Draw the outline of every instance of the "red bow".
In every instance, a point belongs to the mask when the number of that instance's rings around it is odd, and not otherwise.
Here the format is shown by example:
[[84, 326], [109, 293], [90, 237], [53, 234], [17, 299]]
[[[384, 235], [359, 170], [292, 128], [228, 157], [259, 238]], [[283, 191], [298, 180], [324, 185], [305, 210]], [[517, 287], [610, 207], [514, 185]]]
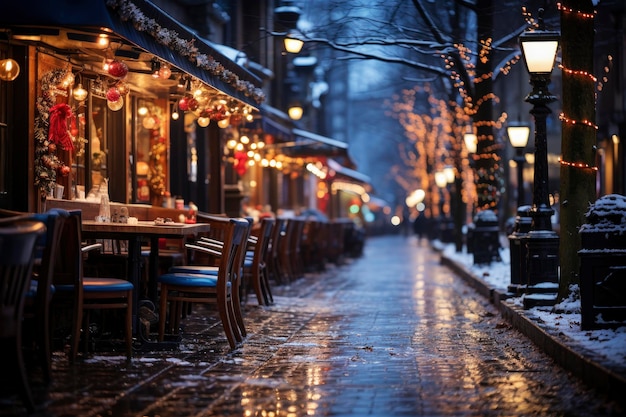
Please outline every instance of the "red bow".
[[49, 140], [60, 145], [65, 150], [74, 150], [74, 146], [67, 126], [67, 118], [73, 117], [71, 108], [66, 104], [61, 103], [56, 105], [51, 108], [50, 113]]

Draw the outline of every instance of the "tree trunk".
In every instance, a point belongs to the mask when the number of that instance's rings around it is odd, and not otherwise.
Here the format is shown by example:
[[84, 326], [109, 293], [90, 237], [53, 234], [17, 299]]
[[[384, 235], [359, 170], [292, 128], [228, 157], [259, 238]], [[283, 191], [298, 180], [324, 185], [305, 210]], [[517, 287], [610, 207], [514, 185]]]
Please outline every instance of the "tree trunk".
[[561, 9], [561, 43], [563, 70], [562, 75], [563, 89], [562, 162], [560, 170], [560, 260], [561, 272], [559, 290], [559, 299], [565, 298], [569, 293], [569, 285], [579, 283], [579, 273], [580, 263], [578, 255], [581, 245], [579, 230], [585, 219], [584, 215], [590, 205], [596, 198], [595, 183], [596, 178], [595, 159], [596, 129], [587, 122], [595, 123], [595, 82], [591, 77], [593, 67], [594, 18], [584, 17], [583, 13], [593, 14], [593, 6], [591, 0], [564, 0]]
[[[488, 209], [496, 210], [499, 201], [501, 176], [500, 171], [499, 153], [500, 149], [494, 136], [493, 121], [493, 84], [492, 80], [493, 62], [490, 55], [484, 60], [478, 59], [476, 63], [476, 79], [482, 81], [475, 83], [473, 103], [477, 108], [473, 118], [477, 133], [476, 172], [477, 211]], [[488, 12], [492, 9], [492, 0], [479, 0], [476, 9], [483, 12], [478, 14], [478, 39], [485, 42], [493, 37], [493, 30], [492, 13]]]

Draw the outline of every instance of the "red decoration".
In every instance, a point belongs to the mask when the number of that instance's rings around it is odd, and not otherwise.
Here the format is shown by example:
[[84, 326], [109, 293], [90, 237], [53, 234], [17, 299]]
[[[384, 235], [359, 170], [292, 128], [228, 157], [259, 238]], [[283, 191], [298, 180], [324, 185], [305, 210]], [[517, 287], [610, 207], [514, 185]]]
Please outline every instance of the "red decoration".
[[121, 96], [119, 92], [116, 87], [112, 87], [107, 91], [106, 96], [107, 100], [111, 102], [116, 102], [119, 100]]
[[235, 161], [234, 162], [234, 167], [239, 176], [243, 176], [246, 173], [247, 169], [247, 159], [248, 161], [247, 155], [245, 152], [237, 151], [234, 154]]
[[189, 108], [188, 102], [188, 98], [186, 97], [184, 97], [180, 99], [178, 103], [178, 106], [181, 111], [187, 111]]
[[187, 100], [188, 108], [191, 111], [196, 111], [199, 105], [197, 100], [193, 98], [190, 98]]
[[59, 144], [63, 150], [73, 150], [74, 146], [67, 126], [67, 117], [73, 117], [71, 108], [66, 104], [61, 103], [56, 105], [51, 108], [50, 112], [49, 140], [54, 143]]
[[[121, 78], [125, 77], [128, 73], [128, 68], [126, 64], [124, 62], [116, 60], [113, 60], [113, 61], [109, 63], [107, 72], [110, 75], [117, 78]], [[116, 100], [111, 100], [114, 101], [118, 101]]]
[[60, 172], [63, 177], [68, 176], [70, 172], [70, 167], [66, 165], [64, 165], [60, 167]]

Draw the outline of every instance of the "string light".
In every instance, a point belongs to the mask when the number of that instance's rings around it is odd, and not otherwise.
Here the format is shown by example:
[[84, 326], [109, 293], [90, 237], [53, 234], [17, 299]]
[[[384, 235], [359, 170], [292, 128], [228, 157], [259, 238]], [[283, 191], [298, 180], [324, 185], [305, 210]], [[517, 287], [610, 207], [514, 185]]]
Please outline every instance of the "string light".
[[562, 113], [559, 116], [559, 118], [562, 122], [567, 123], [572, 125], [581, 124], [586, 126], [591, 127], [597, 130], [598, 129], [598, 125], [590, 121], [586, 120], [576, 120], [568, 118]]
[[586, 71], [569, 69], [565, 67], [561, 64], [557, 65], [562, 71], [572, 75], [575, 75], [589, 78], [591, 80], [596, 83], [598, 79], [592, 74]]
[[559, 159], [559, 164], [579, 169], [582, 169], [594, 171], [598, 171], [598, 167], [587, 164], [580, 162], [571, 162], [565, 161], [560, 158]]
[[591, 13], [585, 12], [568, 7], [564, 6], [560, 3], [557, 3], [557, 9], [560, 11], [567, 13], [575, 13], [580, 17], [588, 19], [593, 19], [597, 13], [595, 10]]

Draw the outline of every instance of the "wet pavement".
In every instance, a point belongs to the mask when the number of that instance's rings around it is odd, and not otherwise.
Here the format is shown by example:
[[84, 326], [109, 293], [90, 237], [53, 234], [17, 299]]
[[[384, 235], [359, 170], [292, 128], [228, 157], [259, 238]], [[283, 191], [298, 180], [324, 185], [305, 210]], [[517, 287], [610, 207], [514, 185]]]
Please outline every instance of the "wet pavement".
[[[409, 236], [369, 237], [362, 257], [338, 266], [330, 265], [325, 273], [308, 274], [294, 283], [274, 288], [275, 304], [270, 307], [258, 307], [251, 298], [245, 308], [248, 336], [243, 346], [232, 353], [213, 312], [196, 311], [186, 322], [185, 335], [177, 351], [137, 351], [129, 365], [121, 353], [88, 353], [71, 366], [63, 353], [55, 353], [53, 382], [46, 388], [37, 383], [34, 394], [44, 403], [39, 416], [455, 416], [577, 416], [624, 415], [626, 411], [555, 364], [528, 339], [509, 325], [488, 301], [440, 263], [440, 255]], [[15, 397], [0, 399], [0, 416], [23, 415], [23, 410]]]

